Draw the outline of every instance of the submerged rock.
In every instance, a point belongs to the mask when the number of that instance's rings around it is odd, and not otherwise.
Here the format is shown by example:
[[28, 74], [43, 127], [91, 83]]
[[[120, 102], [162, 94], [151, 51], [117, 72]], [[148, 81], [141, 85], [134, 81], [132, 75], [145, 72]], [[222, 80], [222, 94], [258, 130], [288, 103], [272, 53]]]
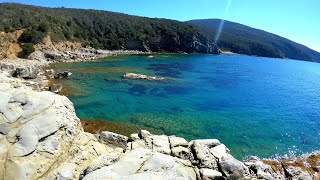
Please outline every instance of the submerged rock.
[[123, 76], [123, 78], [128, 79], [137, 79], [150, 80], [161, 81], [170, 80], [167, 78], [161, 77], [149, 76], [141, 74], [129, 73], [125, 73]]
[[65, 71], [64, 72], [56, 73], [58, 74], [54, 75], [54, 78], [57, 79], [67, 78], [71, 76], [73, 74], [71, 72]]
[[55, 93], [59, 93], [62, 89], [63, 85], [62, 87], [62, 84], [52, 84], [49, 88], [50, 91]]

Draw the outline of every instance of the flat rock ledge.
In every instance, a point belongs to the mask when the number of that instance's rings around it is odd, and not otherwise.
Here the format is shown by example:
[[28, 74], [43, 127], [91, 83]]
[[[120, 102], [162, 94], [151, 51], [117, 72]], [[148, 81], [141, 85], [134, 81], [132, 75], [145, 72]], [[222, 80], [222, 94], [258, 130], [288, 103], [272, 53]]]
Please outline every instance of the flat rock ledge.
[[105, 131], [98, 134], [92, 134], [84, 132], [79, 119], [76, 115], [73, 105], [67, 98], [48, 91], [35, 91], [29, 86], [27, 80], [11, 77], [9, 73], [0, 72], [0, 179], [10, 180], [19, 179], [61, 179], [65, 180], [72, 179], [82, 179], [86, 180], [97, 179], [195, 179], [203, 180], [216, 179], [317, 179], [316, 168], [320, 166], [317, 153], [298, 160], [307, 163], [310, 156], [314, 157], [309, 169], [297, 166], [297, 163], [261, 160], [253, 157], [245, 162], [241, 162], [232, 156], [229, 149], [217, 139], [207, 139], [188, 141], [180, 137], [161, 135], [155, 135], [143, 129], [140, 132], [129, 137]]

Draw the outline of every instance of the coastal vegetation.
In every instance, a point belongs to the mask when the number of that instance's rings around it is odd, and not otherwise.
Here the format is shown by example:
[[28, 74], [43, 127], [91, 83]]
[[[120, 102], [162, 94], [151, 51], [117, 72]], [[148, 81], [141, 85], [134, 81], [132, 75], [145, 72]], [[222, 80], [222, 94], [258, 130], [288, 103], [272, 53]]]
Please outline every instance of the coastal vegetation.
[[105, 11], [62, 8], [48, 8], [33, 6], [11, 3], [0, 3], [0, 31], [11, 32], [22, 29], [25, 30], [19, 39], [19, 43], [23, 44], [23, 55], [27, 56], [33, 51], [30, 45], [40, 43], [49, 34], [53, 42], [69, 41], [74, 42], [80, 42], [84, 47], [89, 46], [98, 49], [120, 50], [121, 49], [158, 52], [189, 53], [218, 53], [217, 47], [223, 51], [230, 51], [234, 53], [267, 57], [296, 59], [309, 61], [320, 62], [320, 53], [310, 49], [307, 47], [271, 33], [229, 21], [225, 21], [218, 41], [214, 42], [222, 20], [218, 19], [214, 19], [192, 20], [187, 22], [183, 22], [166, 19], [141, 17], [124, 14]]
[[220, 49], [231, 52], [241, 54], [261, 56], [265, 57], [284, 58], [296, 59], [309, 61], [320, 62], [320, 53], [313, 50], [307, 47], [287, 39], [271, 33], [261, 30], [249, 27], [235, 22], [227, 21], [222, 22], [222, 20], [218, 19], [202, 19], [198, 20], [192, 20], [187, 22], [198, 27], [200, 32], [206, 36], [211, 42], [214, 42], [216, 38], [220, 24], [223, 23], [221, 34], [218, 40], [217, 45]]
[[42, 41], [47, 34], [50, 34], [52, 41], [71, 41], [80, 42], [85, 46], [89, 46], [99, 49], [130, 49], [146, 51], [161, 52], [183, 52], [192, 53], [196, 52], [201, 53], [212, 53], [211, 46], [205, 37], [198, 32], [197, 29], [190, 25], [182, 22], [172, 20], [132, 16], [124, 14], [104, 11], [92, 10], [87, 10], [60, 8], [47, 8], [10, 3], [2, 3], [0, 6], [0, 31], [10, 32], [20, 29], [26, 29], [19, 39], [20, 43], [29, 43], [36, 44]]

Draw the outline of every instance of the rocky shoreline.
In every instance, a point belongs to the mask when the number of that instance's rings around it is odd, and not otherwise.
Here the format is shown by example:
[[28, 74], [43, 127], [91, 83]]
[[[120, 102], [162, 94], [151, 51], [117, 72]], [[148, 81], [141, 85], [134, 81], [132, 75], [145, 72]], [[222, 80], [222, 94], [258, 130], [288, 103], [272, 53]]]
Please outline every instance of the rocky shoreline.
[[[84, 132], [80, 120], [76, 115], [73, 105], [68, 98], [48, 91], [46, 87], [48, 81], [41, 69], [52, 61], [18, 59], [20, 60], [1, 60], [0, 65], [0, 161], [1, 166], [0, 173], [0, 179], [204, 179], [315, 179], [319, 180], [318, 172], [320, 168], [320, 153], [316, 152], [298, 157], [275, 160], [266, 160], [252, 157], [244, 162], [235, 159], [227, 147], [217, 139], [196, 140], [189, 142], [180, 137], [163, 135], [155, 135], [143, 130], [128, 137], [111, 132], [105, 131], [94, 134]], [[68, 58], [72, 61], [78, 60]]]

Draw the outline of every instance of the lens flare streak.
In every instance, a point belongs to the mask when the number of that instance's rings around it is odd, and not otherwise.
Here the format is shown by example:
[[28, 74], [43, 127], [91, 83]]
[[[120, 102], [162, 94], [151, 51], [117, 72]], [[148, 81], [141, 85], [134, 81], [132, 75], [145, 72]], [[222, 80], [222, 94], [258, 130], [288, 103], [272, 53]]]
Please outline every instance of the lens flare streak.
[[223, 17], [225, 18], [221, 19], [221, 20], [217, 33], [215, 37], [214, 43], [216, 46], [220, 38], [222, 30], [224, 26], [225, 20], [223, 19], [226, 19], [227, 15], [229, 12], [230, 7], [232, 2], [232, 0], [228, 0], [228, 2], [224, 12], [224, 16]]

